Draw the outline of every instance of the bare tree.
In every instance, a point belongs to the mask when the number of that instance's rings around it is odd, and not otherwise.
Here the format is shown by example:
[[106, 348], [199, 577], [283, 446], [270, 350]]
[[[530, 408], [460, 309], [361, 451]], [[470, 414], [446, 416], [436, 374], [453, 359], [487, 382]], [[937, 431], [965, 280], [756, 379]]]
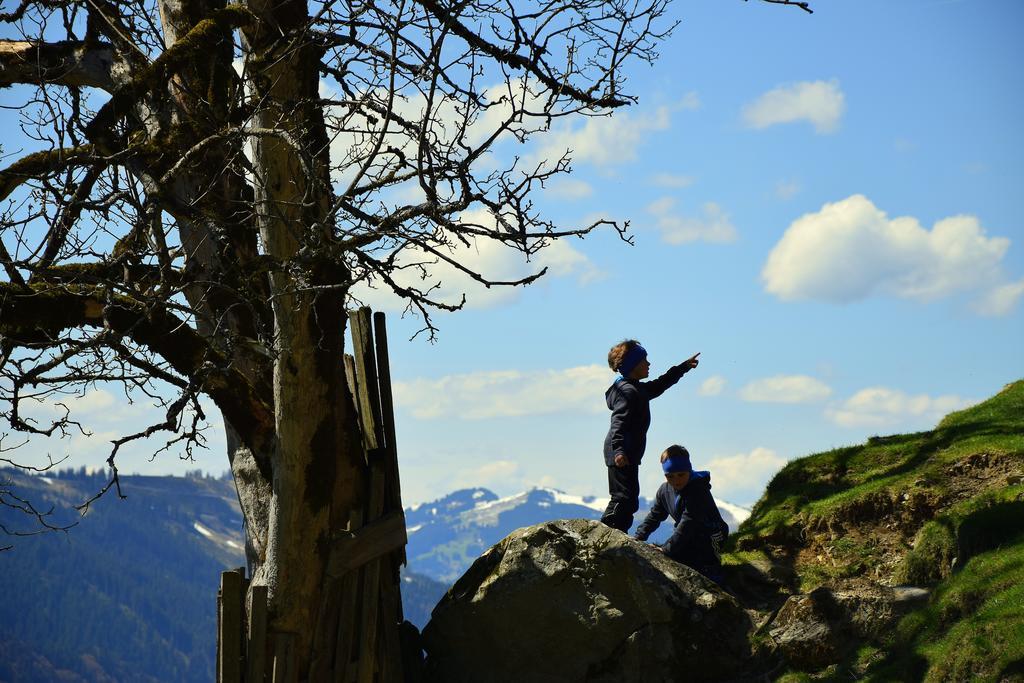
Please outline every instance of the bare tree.
[[[21, 150], [34, 150], [0, 171], [0, 263], [0, 353], [4, 418], [13, 432], [57, 437], [82, 428], [68, 411], [42, 424], [24, 406], [41, 401], [56, 405], [100, 382], [121, 382], [129, 392], [163, 403], [165, 419], [115, 441], [108, 462], [113, 476], [101, 492], [120, 489], [116, 457], [123, 445], [168, 432], [168, 447], [188, 450], [201, 441], [204, 417], [199, 395], [206, 395], [224, 416], [230, 462], [246, 523], [248, 556], [256, 583], [270, 588], [270, 631], [295, 634], [299, 678], [315, 677], [325, 656], [312, 635], [322, 603], [327, 540], [366, 505], [367, 457], [343, 367], [345, 312], [357, 283], [391, 290], [404, 298], [432, 335], [431, 310], [460, 308], [460, 303], [438, 299], [430, 265], [442, 263], [487, 286], [529, 284], [544, 271], [516, 281], [496, 281], [456, 257], [458, 246], [492, 239], [529, 257], [559, 237], [584, 236], [602, 223], [560, 229], [535, 211], [530, 192], [569, 168], [569, 158], [497, 162], [493, 152], [507, 139], [525, 140], [563, 117], [604, 114], [633, 100], [624, 88], [627, 65], [656, 58], [656, 45], [672, 27], [664, 19], [667, 0], [348, 0], [248, 0], [235, 6], [214, 0], [25, 0], [0, 18], [0, 86], [19, 101]], [[627, 239], [627, 226], [607, 223]]]

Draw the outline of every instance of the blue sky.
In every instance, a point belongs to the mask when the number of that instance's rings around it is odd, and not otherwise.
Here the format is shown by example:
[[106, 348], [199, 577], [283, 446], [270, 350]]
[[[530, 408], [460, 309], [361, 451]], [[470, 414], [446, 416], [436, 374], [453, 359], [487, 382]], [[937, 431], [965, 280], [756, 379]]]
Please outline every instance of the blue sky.
[[[573, 148], [575, 172], [537, 198], [549, 216], [567, 227], [603, 216], [631, 220], [636, 244], [627, 247], [611, 231], [558, 244], [530, 265], [483, 243], [468, 258], [496, 276], [524, 274], [546, 264], [550, 274], [527, 289], [481, 291], [446, 278], [446, 293], [468, 292], [467, 310], [437, 317], [438, 342], [408, 341], [420, 321], [400, 319], [393, 303], [371, 292], [366, 300], [387, 311], [397, 400], [398, 444], [405, 504], [430, 500], [463, 486], [485, 486], [502, 495], [545, 484], [577, 494], [606, 494], [606, 473], [600, 450], [609, 419], [602, 392], [615, 377], [604, 362], [609, 346], [626, 337], [639, 338], [650, 352], [653, 376], [700, 350], [702, 364], [652, 405], [654, 420], [640, 480], [648, 496], [660, 480], [656, 453], [673, 442], [687, 445], [698, 468], [712, 469], [716, 496], [738, 504], [753, 504], [774, 471], [791, 458], [862, 441], [870, 435], [930, 429], [944, 413], [985, 398], [1024, 374], [1024, 90], [1022, 81], [1024, 6], [1011, 0], [813, 1], [814, 14], [756, 2], [693, 0], [670, 6], [681, 23], [652, 67], [636, 66], [629, 73], [640, 103], [609, 118], [576, 121], [523, 148], [502, 150], [540, 157]], [[105, 454], [104, 437], [135, 426], [141, 407], [123, 405], [113, 394], [95, 393], [79, 403], [94, 415], [97, 437], [48, 444], [53, 455], [74, 451], [73, 466], [100, 464]], [[118, 457], [123, 471], [157, 473], [226, 468], [220, 436], [190, 464], [166, 452], [150, 463], [141, 450]]]
[[[815, 3], [815, 14], [755, 3], [707, 2], [676, 3], [681, 24], [652, 68], [633, 71], [639, 105], [562, 137], [577, 144], [572, 182], [550, 194], [549, 212], [569, 224], [599, 214], [632, 219], [637, 246], [623, 246], [611, 233], [569, 243], [587, 260], [493, 305], [442, 317], [440, 342], [393, 347], [395, 378], [405, 383], [398, 420], [404, 496], [418, 501], [458, 485], [486, 485], [504, 494], [534, 484], [549, 484], [577, 493], [602, 493], [606, 487], [600, 448], [609, 420], [602, 392], [614, 376], [603, 363], [609, 346], [624, 337], [637, 337], [650, 349], [654, 374], [700, 350], [702, 365], [652, 405], [654, 421], [640, 481], [649, 493], [658, 482], [657, 451], [673, 442], [688, 445], [698, 465], [712, 468], [717, 494], [740, 504], [755, 502], [768, 478], [785, 460], [882, 434], [931, 428], [947, 411], [984, 398], [1024, 374], [1022, 151], [1022, 48], [1017, 36], [1024, 8], [1012, 2]], [[765, 279], [770, 254], [779, 250], [781, 264]]]

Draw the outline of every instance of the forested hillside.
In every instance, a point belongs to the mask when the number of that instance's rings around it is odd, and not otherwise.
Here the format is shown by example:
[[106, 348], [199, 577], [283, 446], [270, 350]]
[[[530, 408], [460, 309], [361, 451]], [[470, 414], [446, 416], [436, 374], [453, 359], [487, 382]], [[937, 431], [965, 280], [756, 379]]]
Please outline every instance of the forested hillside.
[[[36, 537], [5, 538], [11, 549], [0, 554], [0, 651], [0, 681], [90, 680], [205, 681], [213, 680], [217, 588], [221, 570], [244, 564], [241, 540], [242, 524], [231, 481], [194, 477], [125, 477], [122, 486], [127, 498], [120, 501], [112, 491], [91, 505], [85, 517], [68, 532], [49, 532]], [[67, 471], [51, 476], [30, 476], [3, 469], [0, 476], [5, 491], [31, 502], [40, 512], [55, 507], [49, 523], [68, 524], [79, 516], [68, 504], [86, 500], [108, 481], [105, 477]], [[11, 531], [39, 528], [32, 517], [11, 507], [0, 508], [0, 522]]]

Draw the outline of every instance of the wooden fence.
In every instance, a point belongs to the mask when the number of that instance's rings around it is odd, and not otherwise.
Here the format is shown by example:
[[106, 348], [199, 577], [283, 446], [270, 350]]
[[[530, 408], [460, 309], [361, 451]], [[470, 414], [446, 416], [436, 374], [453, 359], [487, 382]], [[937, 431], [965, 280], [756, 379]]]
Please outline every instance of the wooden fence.
[[[400, 491], [385, 317], [381, 312], [372, 315], [368, 307], [349, 313], [349, 323], [353, 344], [353, 355], [344, 357], [347, 378], [361, 421], [369, 475], [369, 493], [365, 514], [354, 511], [348, 529], [338, 532], [333, 538], [315, 636], [315, 651], [330, 654], [312, 662], [309, 680], [348, 683], [396, 683], [418, 679], [417, 654], [399, 642], [399, 624], [403, 623], [399, 569], [405, 562], [406, 529]], [[249, 587], [244, 567], [222, 573], [218, 602], [217, 683], [291, 683], [296, 680], [290, 634], [267, 632], [267, 587], [253, 586], [247, 610], [246, 598]]]

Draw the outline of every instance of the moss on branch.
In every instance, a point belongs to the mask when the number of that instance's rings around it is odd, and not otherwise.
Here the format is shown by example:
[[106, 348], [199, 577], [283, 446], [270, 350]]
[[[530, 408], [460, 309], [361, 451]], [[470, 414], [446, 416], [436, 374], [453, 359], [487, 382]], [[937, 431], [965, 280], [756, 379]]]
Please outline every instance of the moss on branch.
[[139, 99], [148, 92], [156, 92], [165, 87], [171, 76], [190, 65], [207, 60], [209, 46], [229, 34], [235, 28], [249, 24], [257, 18], [249, 10], [239, 5], [230, 5], [211, 13], [210, 17], [198, 23], [112, 97], [100, 110], [86, 128], [86, 134], [92, 141], [101, 140], [120, 118], [124, 117]]
[[7, 198], [18, 186], [27, 180], [42, 177], [63, 171], [71, 165], [94, 160], [95, 149], [93, 145], [84, 145], [79, 147], [67, 148], [61, 148], [29, 154], [0, 172], [0, 201]]
[[195, 330], [179, 317], [161, 307], [145, 307], [129, 298], [113, 296], [105, 286], [66, 283], [56, 284], [44, 282], [22, 286], [0, 282], [0, 337], [14, 345], [37, 342], [41, 337], [56, 341], [66, 330], [86, 327], [107, 328], [129, 338], [162, 358], [181, 375], [195, 379], [198, 386], [211, 397], [253, 451], [263, 452], [274, 439], [274, 416], [270, 397], [262, 395], [247, 378], [231, 366], [226, 357], [215, 349]]

